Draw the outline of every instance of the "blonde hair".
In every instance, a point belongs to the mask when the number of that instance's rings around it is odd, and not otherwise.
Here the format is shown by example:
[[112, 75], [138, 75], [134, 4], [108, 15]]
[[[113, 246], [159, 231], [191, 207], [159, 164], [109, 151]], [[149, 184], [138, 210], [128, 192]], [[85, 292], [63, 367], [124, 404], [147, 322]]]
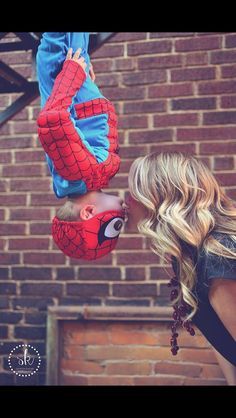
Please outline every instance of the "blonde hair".
[[211, 231], [227, 234], [236, 242], [236, 213], [235, 202], [225, 194], [214, 176], [206, 165], [195, 157], [178, 152], [162, 152], [161, 154], [153, 153], [144, 157], [136, 158], [131, 167], [129, 177], [129, 188], [131, 196], [146, 208], [147, 215], [138, 224], [138, 231], [151, 239], [151, 249], [162, 258], [166, 259], [164, 252], [175, 257], [179, 268], [180, 291], [178, 297], [174, 300], [173, 304], [182, 299], [192, 307], [192, 311], [186, 319], [190, 319], [197, 311], [197, 299], [192, 291], [196, 281], [196, 273], [194, 261], [184, 245], [189, 244], [193, 250], [198, 251], [202, 248], [206, 251], [217, 255], [236, 259], [236, 253], [225, 247], [211, 235]]
[[80, 208], [76, 202], [72, 199], [67, 198], [69, 199], [57, 210], [56, 217], [57, 215], [58, 219], [65, 221], [81, 221], [79, 213], [80, 209]]

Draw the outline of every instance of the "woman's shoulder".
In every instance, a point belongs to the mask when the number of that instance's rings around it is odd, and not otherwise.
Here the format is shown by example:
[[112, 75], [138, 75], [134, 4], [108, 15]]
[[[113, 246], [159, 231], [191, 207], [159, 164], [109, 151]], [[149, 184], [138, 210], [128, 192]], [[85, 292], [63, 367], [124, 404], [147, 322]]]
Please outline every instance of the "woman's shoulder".
[[229, 235], [224, 233], [214, 232], [213, 231], [212, 236], [216, 239], [223, 245], [234, 253], [235, 253], [235, 258], [229, 258], [222, 255], [217, 255], [205, 250], [203, 247], [199, 253], [197, 268], [198, 271], [203, 277], [204, 275], [208, 282], [210, 279], [217, 278], [236, 279], [236, 237], [235, 240]]

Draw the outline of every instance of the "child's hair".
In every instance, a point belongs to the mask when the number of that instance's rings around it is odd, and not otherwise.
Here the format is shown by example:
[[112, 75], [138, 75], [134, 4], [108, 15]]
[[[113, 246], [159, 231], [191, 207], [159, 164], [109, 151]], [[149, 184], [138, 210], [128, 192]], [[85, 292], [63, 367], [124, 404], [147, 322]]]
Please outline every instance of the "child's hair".
[[181, 289], [177, 299], [172, 302], [177, 303], [181, 298], [193, 308], [188, 320], [197, 312], [197, 300], [192, 291], [196, 278], [195, 263], [186, 248], [186, 243], [192, 246], [193, 250], [199, 251], [202, 246], [205, 251], [222, 256], [236, 259], [236, 254], [230, 249], [225, 247], [211, 235], [211, 231], [227, 234], [236, 242], [236, 211], [235, 202], [225, 194], [208, 167], [195, 157], [176, 152], [160, 152], [137, 158], [131, 166], [129, 178], [129, 189], [132, 197], [147, 208], [147, 216], [138, 223], [138, 231], [151, 239], [151, 249], [163, 259], [167, 260], [165, 253], [173, 256], [177, 259]]
[[75, 202], [75, 200], [68, 198], [68, 199], [57, 211], [56, 215], [59, 220], [68, 221], [81, 221], [79, 213], [80, 209], [81, 208], [77, 205], [79, 204]]

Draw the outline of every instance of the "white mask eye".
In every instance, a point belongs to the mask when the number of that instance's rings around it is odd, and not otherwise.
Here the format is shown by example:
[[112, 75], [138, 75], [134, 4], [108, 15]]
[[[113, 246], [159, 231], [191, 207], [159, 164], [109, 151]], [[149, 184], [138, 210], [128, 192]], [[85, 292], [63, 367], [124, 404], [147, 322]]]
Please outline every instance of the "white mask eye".
[[107, 238], [112, 238], [117, 237], [120, 233], [122, 226], [123, 228], [124, 223], [124, 219], [118, 217], [111, 220], [106, 227], [104, 231], [104, 236]]

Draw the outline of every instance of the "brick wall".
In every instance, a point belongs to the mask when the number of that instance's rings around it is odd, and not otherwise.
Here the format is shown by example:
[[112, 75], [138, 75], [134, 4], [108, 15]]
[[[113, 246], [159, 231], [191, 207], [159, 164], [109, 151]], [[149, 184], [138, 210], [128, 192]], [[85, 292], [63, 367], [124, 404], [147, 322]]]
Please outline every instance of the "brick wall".
[[[107, 257], [95, 262], [87, 262], [66, 258], [55, 246], [50, 235], [50, 220], [60, 204], [52, 192], [51, 180], [38, 139], [35, 121], [39, 111], [38, 98], [2, 127], [0, 134], [0, 157], [1, 169], [0, 192], [0, 307], [1, 311], [0, 326], [0, 384], [24, 384], [23, 380], [13, 375], [8, 368], [7, 359], [9, 352], [17, 343], [29, 342], [39, 349], [43, 362], [40, 371], [27, 384], [43, 384], [45, 380], [45, 367], [46, 357], [45, 346], [47, 306], [53, 305], [154, 306], [167, 304], [169, 291], [165, 285], [172, 272], [170, 265], [161, 265], [159, 259], [149, 251], [147, 241], [134, 231], [126, 229], [119, 240], [118, 248]], [[192, 153], [200, 157], [211, 169], [230, 197], [236, 198], [235, 180], [236, 126], [236, 33], [119, 33], [95, 53], [92, 58], [99, 85], [104, 95], [113, 101], [119, 114], [121, 169], [112, 181], [107, 191], [124, 197], [127, 190], [127, 173], [134, 158], [152, 151], [177, 150]], [[31, 51], [1, 53], [1, 59], [24, 76], [32, 78]], [[18, 95], [0, 95], [1, 110], [10, 104]], [[198, 364], [202, 359], [193, 360], [191, 354], [194, 346], [188, 346], [190, 363]], [[166, 376], [173, 374], [167, 358], [164, 364]], [[202, 373], [192, 377], [197, 384], [201, 384]], [[9, 34], [8, 40], [15, 41], [14, 35]], [[181, 370], [181, 362], [177, 365]]]

